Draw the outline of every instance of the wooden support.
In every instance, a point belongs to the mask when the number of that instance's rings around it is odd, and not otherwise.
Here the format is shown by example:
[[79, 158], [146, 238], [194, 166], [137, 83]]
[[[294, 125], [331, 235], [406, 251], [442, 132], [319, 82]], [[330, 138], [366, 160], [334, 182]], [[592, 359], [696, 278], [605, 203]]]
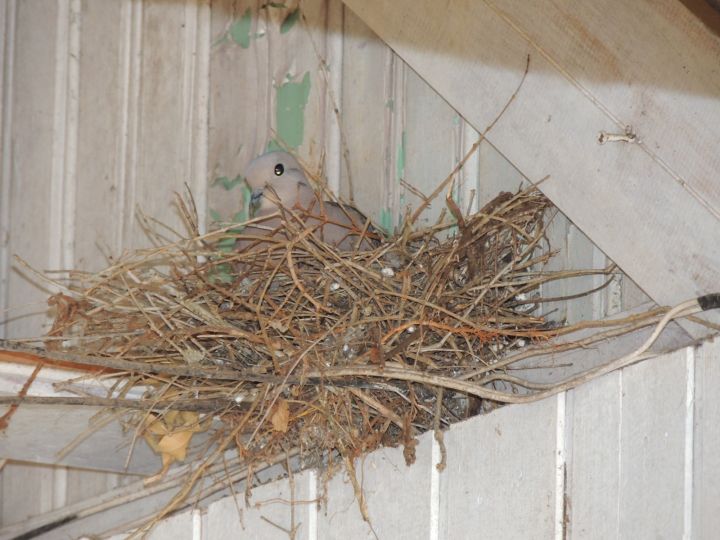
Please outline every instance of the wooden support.
[[[659, 304], [672, 305], [701, 294], [714, 292], [720, 281], [720, 191], [716, 177], [720, 164], [716, 145], [720, 137], [720, 40], [676, 0], [624, 2], [620, 0], [589, 0], [527, 3], [514, 0], [483, 1], [465, 0], [344, 0], [346, 4], [480, 132], [494, 120], [522, 78], [528, 54], [531, 58], [529, 74], [514, 101], [487, 136], [490, 142], [532, 182], [550, 176], [540, 187], [560, 209]], [[697, 338], [707, 330], [689, 325], [685, 327]]]

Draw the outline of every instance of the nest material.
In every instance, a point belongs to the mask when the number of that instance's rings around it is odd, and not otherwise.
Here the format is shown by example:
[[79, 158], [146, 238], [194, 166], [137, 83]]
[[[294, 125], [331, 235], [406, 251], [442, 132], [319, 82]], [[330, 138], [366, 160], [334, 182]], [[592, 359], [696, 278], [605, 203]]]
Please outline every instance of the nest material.
[[[154, 375], [127, 375], [124, 385], [148, 385], [148, 397], [171, 408], [173, 402], [213, 414], [236, 433], [233, 441], [249, 461], [265, 459], [294, 447], [317, 457], [333, 450], [349, 458], [385, 445], [405, 444], [407, 461], [412, 461], [416, 434], [472, 415], [485, 405], [482, 392], [464, 392], [467, 386], [493, 389], [493, 366], [502, 352], [550, 337], [556, 330], [541, 317], [532, 315], [541, 284], [558, 276], [541, 271], [551, 254], [544, 237], [548, 200], [533, 188], [516, 194], [502, 193], [476, 215], [414, 232], [406, 226], [401, 234], [371, 250], [342, 252], [323, 242], [297, 209], [282, 210], [283, 231], [266, 237], [248, 236], [238, 227], [204, 236], [197, 234], [193, 210], [182, 206], [193, 235], [180, 241], [126, 255], [116, 264], [99, 274], [75, 274], [74, 296], [56, 296], [57, 316], [51, 336], [69, 338], [65, 350], [122, 361], [116, 367], [141, 363], [157, 367]], [[204, 376], [168, 376], [172, 367], [193, 368]], [[233, 247], [239, 242], [253, 244], [239, 253]]]

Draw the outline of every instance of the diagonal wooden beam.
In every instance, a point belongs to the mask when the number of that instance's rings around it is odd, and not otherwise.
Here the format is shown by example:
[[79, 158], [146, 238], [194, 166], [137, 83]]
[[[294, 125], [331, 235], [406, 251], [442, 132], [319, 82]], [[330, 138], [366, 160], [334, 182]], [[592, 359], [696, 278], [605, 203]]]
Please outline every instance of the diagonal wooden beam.
[[[541, 187], [556, 205], [659, 304], [670, 305], [720, 289], [720, 62], [720, 41], [677, 0], [566, 0], [535, 2], [512, 0], [342, 0], [480, 132], [495, 118], [521, 79], [528, 53], [531, 57], [530, 71], [515, 100], [488, 135], [488, 140], [532, 181], [551, 175]], [[601, 132], [619, 136], [604, 144], [597, 142]], [[697, 337], [706, 331], [694, 326], [689, 330]], [[628, 125], [630, 137], [623, 137]]]

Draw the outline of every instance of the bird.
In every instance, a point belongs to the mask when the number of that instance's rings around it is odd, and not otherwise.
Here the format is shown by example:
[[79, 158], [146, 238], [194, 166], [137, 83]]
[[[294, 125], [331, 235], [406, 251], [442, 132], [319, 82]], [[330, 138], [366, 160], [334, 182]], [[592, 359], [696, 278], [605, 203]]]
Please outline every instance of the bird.
[[[276, 215], [281, 209], [292, 210], [301, 218], [306, 226], [312, 228], [316, 237], [342, 251], [351, 251], [357, 249], [364, 251], [373, 248], [378, 237], [373, 228], [367, 225], [367, 218], [354, 207], [324, 200], [312, 187], [297, 159], [289, 153], [282, 151], [273, 151], [258, 156], [249, 163], [244, 174], [245, 180], [252, 192], [250, 204], [251, 216], [259, 224], [247, 231], [257, 235], [283, 234], [281, 218]], [[247, 242], [243, 242], [239, 249], [247, 247]], [[262, 221], [263, 216], [269, 217]]]

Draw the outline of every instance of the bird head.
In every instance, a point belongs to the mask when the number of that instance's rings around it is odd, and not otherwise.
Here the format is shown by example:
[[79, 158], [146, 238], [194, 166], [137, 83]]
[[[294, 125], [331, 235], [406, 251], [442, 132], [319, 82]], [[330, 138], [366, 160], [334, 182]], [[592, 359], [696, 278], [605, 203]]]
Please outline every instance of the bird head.
[[245, 171], [245, 180], [252, 191], [251, 206], [255, 215], [277, 211], [277, 202], [291, 208], [298, 200], [298, 188], [312, 192], [306, 177], [298, 161], [289, 152], [275, 151], [261, 155], [250, 162]]

